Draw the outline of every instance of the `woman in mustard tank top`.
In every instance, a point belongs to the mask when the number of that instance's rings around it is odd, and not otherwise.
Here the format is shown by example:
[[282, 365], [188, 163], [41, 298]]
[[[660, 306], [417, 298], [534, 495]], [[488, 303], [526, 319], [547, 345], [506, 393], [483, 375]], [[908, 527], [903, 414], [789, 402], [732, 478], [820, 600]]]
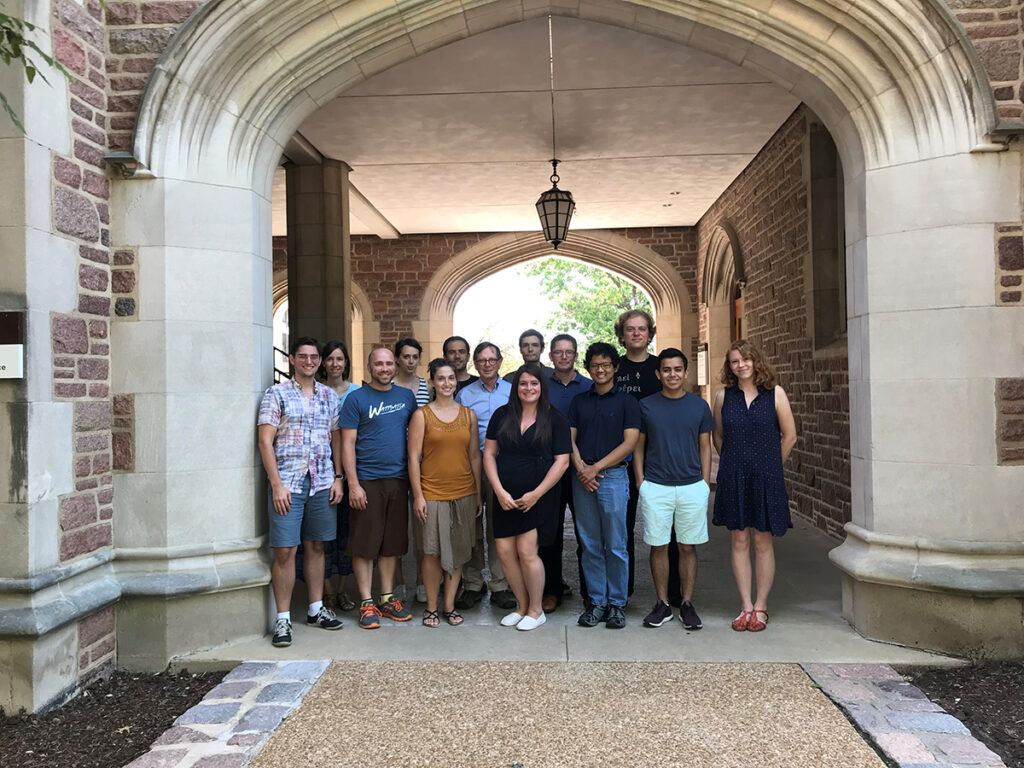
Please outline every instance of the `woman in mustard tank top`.
[[423, 555], [421, 567], [427, 602], [422, 621], [425, 626], [436, 627], [440, 624], [437, 601], [444, 572], [444, 601], [442, 614], [449, 625], [456, 626], [464, 622], [454, 605], [463, 565], [470, 559], [474, 539], [475, 519], [482, 511], [480, 472], [481, 464], [477, 421], [475, 412], [453, 400], [457, 385], [456, 372], [446, 360], [438, 358], [431, 361], [428, 368], [436, 399], [416, 411], [411, 419], [408, 438], [409, 478], [412, 491], [416, 534], [421, 538]]

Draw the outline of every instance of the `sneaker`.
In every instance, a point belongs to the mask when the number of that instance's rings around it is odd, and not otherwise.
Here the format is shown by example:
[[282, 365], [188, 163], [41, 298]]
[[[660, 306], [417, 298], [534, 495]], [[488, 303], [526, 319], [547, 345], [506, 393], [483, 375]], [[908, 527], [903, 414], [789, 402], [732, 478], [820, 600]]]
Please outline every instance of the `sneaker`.
[[368, 602], [360, 605], [360, 610], [359, 627], [365, 629], [375, 629], [380, 627], [380, 618], [382, 614], [372, 602]]
[[491, 601], [492, 605], [496, 605], [503, 610], [510, 610], [516, 608], [518, 604], [512, 590], [504, 589], [491, 593]]
[[697, 630], [702, 628], [702, 622], [691, 602], [687, 601], [682, 603], [680, 610], [680, 620], [686, 630]]
[[651, 627], [659, 627], [668, 621], [672, 620], [673, 616], [671, 607], [667, 604], [659, 600], [648, 615], [643, 620], [644, 626]]
[[606, 611], [605, 618], [606, 627], [610, 629], [620, 629], [626, 627], [626, 620], [623, 608], [620, 606], [610, 605]]
[[319, 611], [316, 615], [312, 616], [307, 615], [306, 622], [309, 625], [315, 625], [328, 630], [337, 630], [342, 628], [343, 622], [337, 618], [334, 612], [324, 606]]
[[606, 610], [605, 606], [597, 605], [592, 605], [577, 619], [577, 625], [590, 628], [595, 626], [605, 619]]
[[427, 597], [425, 585], [421, 584], [417, 586], [416, 593], [416, 603], [421, 604], [425, 604], [427, 601]]
[[402, 622], [410, 620], [413, 614], [402, 605], [402, 601], [397, 597], [393, 595], [388, 601], [378, 605], [377, 607], [379, 614], [392, 620]]
[[287, 647], [291, 645], [292, 641], [292, 625], [289, 619], [280, 618], [276, 622], [272, 643], [276, 647]]

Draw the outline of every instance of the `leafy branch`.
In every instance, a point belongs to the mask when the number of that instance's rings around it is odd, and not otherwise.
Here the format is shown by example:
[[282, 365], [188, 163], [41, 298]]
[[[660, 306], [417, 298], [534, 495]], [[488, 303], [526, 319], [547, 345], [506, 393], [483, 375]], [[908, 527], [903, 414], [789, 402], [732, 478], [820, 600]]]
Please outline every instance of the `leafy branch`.
[[[0, 61], [9, 66], [12, 61], [21, 63], [24, 68], [26, 79], [31, 85], [37, 76], [49, 85], [49, 82], [34, 59], [33, 54], [43, 61], [46, 65], [56, 70], [70, 81], [72, 76], [63, 65], [39, 47], [29, 36], [36, 28], [34, 24], [0, 12]], [[0, 105], [15, 125], [24, 133], [25, 129], [6, 96], [0, 90]]]

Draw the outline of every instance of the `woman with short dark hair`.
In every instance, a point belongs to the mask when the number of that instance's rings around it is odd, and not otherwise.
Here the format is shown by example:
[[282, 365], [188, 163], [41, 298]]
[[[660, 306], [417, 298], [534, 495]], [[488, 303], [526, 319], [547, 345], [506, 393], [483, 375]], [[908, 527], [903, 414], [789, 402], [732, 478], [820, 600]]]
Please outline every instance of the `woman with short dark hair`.
[[500, 620], [503, 626], [515, 626], [520, 630], [532, 630], [545, 622], [542, 604], [545, 574], [538, 553], [537, 528], [559, 512], [557, 483], [568, 466], [572, 448], [568, 419], [550, 405], [546, 375], [538, 363], [526, 363], [515, 372], [509, 403], [497, 409], [488, 424], [483, 460], [485, 470], [500, 508], [493, 515], [495, 540], [504, 573], [518, 602], [517, 609]]

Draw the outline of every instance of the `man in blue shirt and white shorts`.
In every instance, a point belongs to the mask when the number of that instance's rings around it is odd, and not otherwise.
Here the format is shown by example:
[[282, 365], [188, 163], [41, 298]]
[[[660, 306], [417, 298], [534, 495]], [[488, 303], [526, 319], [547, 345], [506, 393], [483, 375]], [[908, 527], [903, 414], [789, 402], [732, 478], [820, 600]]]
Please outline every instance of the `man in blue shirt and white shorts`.
[[639, 492], [639, 504], [644, 525], [644, 541], [651, 547], [650, 564], [658, 599], [653, 609], [644, 619], [644, 626], [657, 627], [672, 619], [672, 610], [668, 603], [668, 548], [674, 524], [679, 550], [679, 571], [683, 603], [680, 609], [680, 619], [686, 629], [701, 629], [702, 623], [692, 603], [697, 570], [696, 546], [708, 541], [707, 512], [710, 487], [711, 443], [714, 421], [710, 408], [700, 396], [685, 391], [687, 358], [679, 349], [667, 348], [658, 355], [659, 365], [657, 374], [662, 384], [662, 391], [641, 399], [641, 432], [634, 458], [634, 473]]

